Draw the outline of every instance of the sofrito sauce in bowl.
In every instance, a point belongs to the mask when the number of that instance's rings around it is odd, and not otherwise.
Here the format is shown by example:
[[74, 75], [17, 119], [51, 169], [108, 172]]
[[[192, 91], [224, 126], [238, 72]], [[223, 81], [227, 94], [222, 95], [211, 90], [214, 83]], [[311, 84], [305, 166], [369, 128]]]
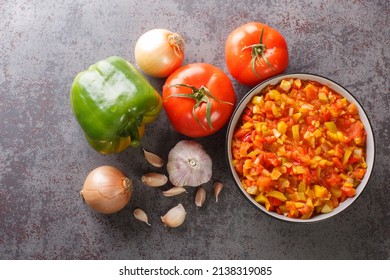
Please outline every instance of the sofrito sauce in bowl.
[[322, 220], [333, 216], [345, 209], [355, 201], [367, 184], [374, 165], [375, 145], [371, 126], [366, 114], [356, 99], [345, 89], [331, 80], [317, 75], [307, 74], [292, 74], [275, 77], [260, 84], [250, 91], [241, 101], [234, 113], [228, 128], [227, 139], [227, 153], [230, 170], [237, 185], [246, 198], [254, 205], [266, 213], [279, 219], [295, 222], [310, 222]]

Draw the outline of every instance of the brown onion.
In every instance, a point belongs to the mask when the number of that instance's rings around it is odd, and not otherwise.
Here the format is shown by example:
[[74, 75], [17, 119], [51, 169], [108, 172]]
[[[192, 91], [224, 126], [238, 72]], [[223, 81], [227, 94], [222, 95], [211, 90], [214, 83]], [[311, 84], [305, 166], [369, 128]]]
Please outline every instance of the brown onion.
[[184, 40], [182, 36], [178, 34], [165, 29], [152, 29], [140, 36], [135, 45], [135, 60], [140, 69], [145, 73], [150, 76], [158, 78], [163, 78], [168, 76], [183, 64], [184, 56]]
[[133, 189], [133, 183], [131, 179], [127, 178], [125, 174], [117, 168], [110, 166], [100, 166], [89, 173], [84, 183], [83, 188], [80, 192], [81, 196], [90, 208], [100, 213], [107, 214], [111, 214], [117, 212], [126, 206], [131, 197]]

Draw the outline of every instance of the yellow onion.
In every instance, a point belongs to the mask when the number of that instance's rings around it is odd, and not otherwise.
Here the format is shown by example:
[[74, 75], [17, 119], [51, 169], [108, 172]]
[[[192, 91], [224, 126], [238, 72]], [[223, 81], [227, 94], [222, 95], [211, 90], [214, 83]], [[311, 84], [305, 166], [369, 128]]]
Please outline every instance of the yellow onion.
[[165, 29], [152, 29], [140, 36], [135, 47], [135, 60], [140, 69], [147, 75], [158, 78], [164, 78], [168, 76], [182, 65], [184, 58], [184, 40], [182, 36]]
[[90, 208], [100, 213], [107, 214], [111, 214], [117, 212], [126, 206], [132, 196], [133, 186], [133, 182], [120, 170], [111, 166], [100, 166], [89, 173], [80, 192], [81, 196]]

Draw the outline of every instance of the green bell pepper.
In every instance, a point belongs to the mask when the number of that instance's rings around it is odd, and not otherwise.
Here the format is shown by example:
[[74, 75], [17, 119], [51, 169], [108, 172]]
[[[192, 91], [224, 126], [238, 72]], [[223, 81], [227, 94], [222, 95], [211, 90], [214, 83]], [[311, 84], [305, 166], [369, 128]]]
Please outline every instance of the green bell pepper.
[[84, 132], [85, 137], [91, 146], [100, 153], [105, 154], [118, 153], [130, 146], [139, 146], [141, 138], [144, 132], [145, 124], [152, 122], [157, 118], [162, 108], [163, 104], [161, 96], [142, 74], [131, 64], [122, 57], [112, 56], [98, 62], [77, 75], [71, 87], [70, 94], [70, 101], [73, 113]]

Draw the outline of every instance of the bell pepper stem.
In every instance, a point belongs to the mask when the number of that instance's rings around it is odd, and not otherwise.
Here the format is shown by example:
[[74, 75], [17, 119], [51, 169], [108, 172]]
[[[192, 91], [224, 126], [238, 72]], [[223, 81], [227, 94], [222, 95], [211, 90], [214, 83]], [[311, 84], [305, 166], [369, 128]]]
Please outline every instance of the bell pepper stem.
[[135, 121], [131, 126], [129, 126], [128, 132], [131, 139], [131, 141], [130, 145], [134, 147], [136, 147], [140, 145], [140, 136], [139, 129]]

